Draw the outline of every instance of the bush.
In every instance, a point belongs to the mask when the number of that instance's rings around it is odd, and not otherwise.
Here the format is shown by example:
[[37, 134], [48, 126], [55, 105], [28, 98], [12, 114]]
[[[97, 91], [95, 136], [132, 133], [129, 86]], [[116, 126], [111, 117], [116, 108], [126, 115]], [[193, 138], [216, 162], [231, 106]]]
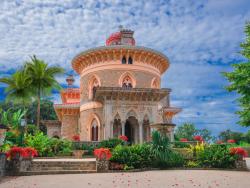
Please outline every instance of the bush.
[[233, 155], [231, 155], [227, 146], [225, 145], [211, 145], [209, 146], [205, 146], [203, 151], [201, 151], [197, 152], [197, 161], [199, 162], [200, 166], [205, 167], [225, 168], [235, 167], [234, 166], [234, 164], [237, 157]]
[[35, 135], [27, 134], [25, 136], [25, 145], [31, 147], [35, 148], [38, 152], [39, 156], [46, 156], [51, 157], [57, 155], [71, 155], [72, 151], [72, 144], [71, 142], [67, 140], [54, 138], [50, 138], [46, 135], [45, 135], [41, 132], [36, 132], [36, 134]]
[[82, 146], [82, 150], [87, 150], [89, 155], [93, 155], [93, 152], [96, 147], [93, 145], [89, 145], [83, 144]]
[[123, 145], [126, 143], [122, 140], [117, 138], [112, 138], [110, 139], [101, 141], [98, 145], [97, 148], [107, 148], [112, 149], [116, 147], [118, 145]]
[[181, 142], [173, 142], [173, 147], [176, 148], [190, 148], [190, 144], [189, 143]]
[[140, 145], [126, 146], [119, 145], [113, 149], [112, 156], [110, 160], [110, 161], [115, 162], [126, 165], [131, 168], [139, 168], [150, 167], [153, 160], [153, 157], [150, 151], [151, 151], [151, 146], [146, 144], [144, 144]]

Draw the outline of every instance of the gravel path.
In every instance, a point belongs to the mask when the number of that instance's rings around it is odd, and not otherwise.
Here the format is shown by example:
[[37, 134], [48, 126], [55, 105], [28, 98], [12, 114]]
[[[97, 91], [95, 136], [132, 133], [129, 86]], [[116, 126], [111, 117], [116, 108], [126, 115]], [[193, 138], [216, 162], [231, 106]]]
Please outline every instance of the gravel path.
[[218, 188], [250, 188], [250, 172], [229, 171], [201, 170], [163, 170], [161, 171], [153, 171], [130, 173], [103, 173], [85, 174], [63, 175], [49, 175], [31, 176], [15, 177], [5, 178], [0, 184], [0, 188], [76, 188], [80, 187], [83, 188], [123, 188], [127, 187], [144, 188], [148, 188], [185, 187]]

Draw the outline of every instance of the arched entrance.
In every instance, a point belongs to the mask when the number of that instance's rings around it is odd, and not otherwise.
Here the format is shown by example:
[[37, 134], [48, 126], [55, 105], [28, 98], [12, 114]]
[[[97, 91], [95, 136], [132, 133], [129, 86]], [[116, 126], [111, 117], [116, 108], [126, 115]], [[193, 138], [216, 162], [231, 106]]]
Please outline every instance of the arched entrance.
[[125, 136], [127, 136], [129, 144], [130, 143], [138, 143], [139, 141], [139, 130], [138, 121], [134, 116], [130, 116], [126, 121], [125, 126]]

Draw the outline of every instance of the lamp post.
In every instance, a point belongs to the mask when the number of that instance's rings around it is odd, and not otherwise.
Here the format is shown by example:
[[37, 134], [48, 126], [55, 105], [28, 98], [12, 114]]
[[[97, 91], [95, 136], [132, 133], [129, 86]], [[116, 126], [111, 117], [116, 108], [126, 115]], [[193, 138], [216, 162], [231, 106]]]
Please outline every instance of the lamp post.
[[21, 119], [20, 126], [21, 124], [21, 138], [20, 143], [21, 141], [21, 146], [23, 146], [23, 142], [24, 132], [24, 128], [27, 124], [27, 123], [26, 119]]

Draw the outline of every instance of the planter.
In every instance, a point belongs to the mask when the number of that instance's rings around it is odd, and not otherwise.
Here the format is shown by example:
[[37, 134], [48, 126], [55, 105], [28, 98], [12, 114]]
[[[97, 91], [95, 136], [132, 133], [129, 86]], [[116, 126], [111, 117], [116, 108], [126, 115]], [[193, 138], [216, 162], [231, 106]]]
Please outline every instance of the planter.
[[73, 154], [75, 158], [82, 158], [83, 154], [84, 154], [84, 150], [73, 150]]
[[110, 164], [109, 169], [112, 170], [123, 170], [124, 168], [124, 164], [122, 164], [115, 162], [110, 162]]
[[109, 169], [109, 161], [107, 160], [98, 160], [96, 161], [97, 167], [97, 172], [107, 172]]
[[32, 158], [30, 157], [25, 157], [27, 158], [21, 157], [17, 158], [15, 158], [7, 161], [6, 166], [6, 172], [8, 172], [8, 175], [19, 175], [21, 171], [22, 172], [27, 172], [31, 166], [32, 160]]
[[236, 160], [235, 163], [235, 168], [238, 169], [246, 170], [247, 168], [246, 160], [242, 160], [244, 159], [240, 160]]
[[5, 175], [6, 161], [6, 154], [5, 153], [1, 153], [0, 151], [0, 178]]

